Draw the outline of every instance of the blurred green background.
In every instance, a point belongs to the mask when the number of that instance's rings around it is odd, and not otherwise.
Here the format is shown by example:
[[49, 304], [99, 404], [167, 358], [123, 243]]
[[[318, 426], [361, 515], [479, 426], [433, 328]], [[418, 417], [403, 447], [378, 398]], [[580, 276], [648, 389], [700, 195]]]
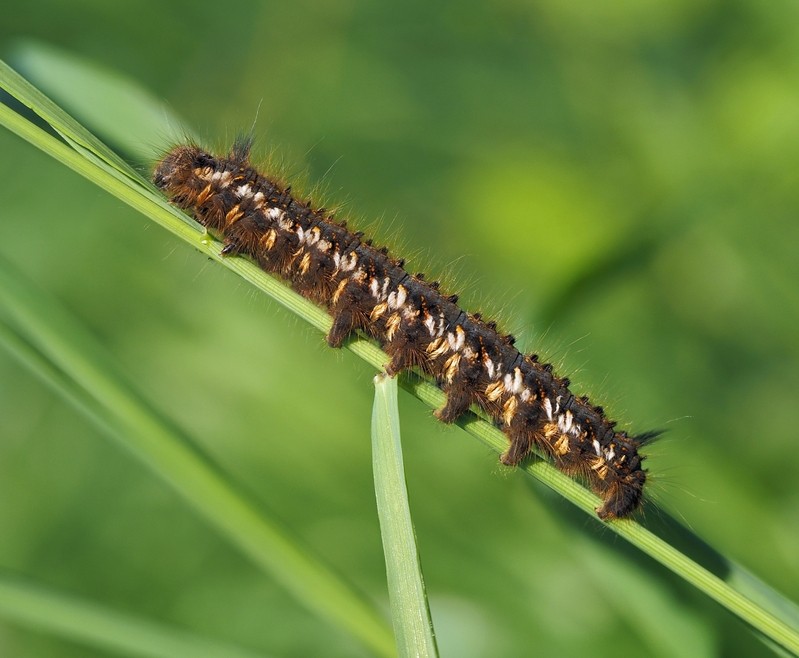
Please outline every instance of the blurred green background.
[[[0, 56], [24, 74], [37, 42], [137, 80], [213, 145], [223, 145], [255, 122], [258, 148], [319, 194], [408, 258], [410, 267], [439, 275], [470, 309], [500, 318], [525, 347], [546, 355], [626, 427], [668, 429], [666, 437], [650, 449], [651, 496], [719, 550], [799, 600], [799, 459], [796, 454], [799, 371], [799, 222], [799, 4], [787, 1], [731, 0], [420, 2], [63, 2], [36, 0], [19, 9], [6, 8], [0, 28]], [[382, 607], [388, 605], [369, 454], [371, 370], [352, 355], [326, 349], [321, 336], [127, 207], [12, 135], [0, 130], [1, 254], [72, 310], [116, 356], [140, 389], [313, 548]], [[443, 656], [749, 656], [769, 653], [739, 622], [544, 490], [499, 467], [494, 456], [460, 430], [441, 427], [422, 405], [406, 394], [401, 399], [408, 486], [439, 645]], [[9, 356], [0, 350], [0, 567], [55, 588], [279, 656], [364, 656], [361, 647], [308, 612], [202, 523], [176, 495]], [[0, 622], [0, 656], [61, 658], [107, 654]]]

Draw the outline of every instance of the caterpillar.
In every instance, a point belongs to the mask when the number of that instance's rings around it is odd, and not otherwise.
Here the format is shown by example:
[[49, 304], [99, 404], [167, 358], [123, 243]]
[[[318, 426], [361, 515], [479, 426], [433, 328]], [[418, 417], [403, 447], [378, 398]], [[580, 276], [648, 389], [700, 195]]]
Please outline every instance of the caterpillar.
[[658, 431], [632, 435], [618, 429], [599, 406], [592, 405], [588, 397], [571, 394], [569, 378], [557, 376], [551, 364], [540, 362], [537, 355], [520, 353], [512, 335], [499, 333], [496, 323], [459, 307], [457, 295], [441, 292], [439, 283], [405, 270], [404, 260], [394, 257], [324, 209], [291, 195], [291, 188], [259, 172], [250, 163], [252, 138], [238, 138], [227, 155], [215, 156], [193, 144], [177, 145], [166, 153], [154, 167], [153, 181], [175, 205], [189, 212], [214, 236], [223, 241], [222, 254], [247, 256], [268, 273], [280, 276], [302, 295], [325, 308], [334, 320], [326, 341], [332, 347], [340, 347], [349, 334], [359, 330], [377, 341], [390, 358], [385, 368], [390, 377], [413, 367], [430, 376], [446, 394], [446, 403], [434, 413], [439, 420], [451, 424], [474, 404], [484, 411], [505, 434], [510, 444], [500, 458], [504, 465], [517, 466], [535, 447], [564, 472], [585, 482], [603, 501], [595, 511], [602, 520], [628, 517], [641, 505], [647, 474], [638, 449], [658, 435]]

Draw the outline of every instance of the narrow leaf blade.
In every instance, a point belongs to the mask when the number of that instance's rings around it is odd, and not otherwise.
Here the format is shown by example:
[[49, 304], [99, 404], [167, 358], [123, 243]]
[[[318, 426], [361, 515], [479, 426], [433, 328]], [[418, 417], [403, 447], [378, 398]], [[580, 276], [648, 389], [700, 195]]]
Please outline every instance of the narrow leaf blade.
[[400, 657], [434, 658], [438, 655], [409, 505], [402, 455], [397, 400], [397, 381], [383, 374], [375, 376], [375, 396], [372, 420], [372, 438], [373, 466], [378, 513], [385, 558], [393, 624]]

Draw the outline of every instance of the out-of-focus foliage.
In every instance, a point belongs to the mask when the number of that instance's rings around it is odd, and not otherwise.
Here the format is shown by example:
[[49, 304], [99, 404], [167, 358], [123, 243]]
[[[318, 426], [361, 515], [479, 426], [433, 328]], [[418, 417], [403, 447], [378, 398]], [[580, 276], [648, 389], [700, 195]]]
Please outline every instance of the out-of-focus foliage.
[[[652, 496], [708, 540], [793, 598], [799, 598], [795, 397], [799, 387], [799, 258], [799, 5], [784, 0], [600, 2], [391, 3], [63, 3], [38, 0], [5, 12], [0, 29], [0, 55], [24, 74], [33, 38], [138, 81], [164, 100], [212, 145], [224, 145], [254, 123], [260, 147], [282, 170], [409, 257], [410, 266], [441, 276], [469, 307], [501, 318], [525, 347], [545, 354], [625, 426], [668, 428], [667, 437], [651, 449]], [[69, 306], [116, 355], [143, 391], [331, 563], [382, 605], [387, 599], [369, 456], [371, 372], [354, 357], [326, 349], [318, 335], [118, 202], [6, 132], [0, 131], [1, 253]], [[644, 559], [627, 552], [551, 496], [497, 466], [495, 460], [461, 431], [441, 428], [418, 403], [402, 398], [407, 481], [441, 655], [755, 655], [766, 650], [743, 627]], [[284, 656], [348, 656], [360, 650], [307, 612], [220, 540], [169, 491], [7, 355], [0, 351], [0, 565], [82, 596]], [[85, 648], [0, 625], [0, 654], [24, 657], [85, 657]]]

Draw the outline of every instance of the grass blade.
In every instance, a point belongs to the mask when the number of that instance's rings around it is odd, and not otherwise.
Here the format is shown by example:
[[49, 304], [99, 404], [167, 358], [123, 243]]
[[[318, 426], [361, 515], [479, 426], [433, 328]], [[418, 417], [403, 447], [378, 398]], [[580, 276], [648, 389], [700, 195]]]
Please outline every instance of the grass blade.
[[376, 498], [386, 565], [388, 587], [392, 613], [392, 618], [399, 654], [402, 658], [416, 656], [423, 658], [434, 657], [438, 655], [409, 506], [402, 455], [397, 399], [397, 384], [395, 379], [380, 374], [375, 377], [375, 395], [372, 419], [372, 450]]
[[11, 333], [13, 347], [21, 350], [23, 361], [35, 365], [35, 371], [63, 389], [64, 394], [97, 421], [170, 485], [224, 536], [310, 608], [357, 638], [379, 655], [392, 655], [393, 649], [389, 630], [373, 608], [319, 560], [295, 541], [280, 523], [270, 519], [238, 490], [192, 442], [148, 405], [117, 371], [110, 356], [57, 303], [27, 283], [0, 259], [0, 314], [4, 319], [0, 338]]
[[[11, 51], [10, 57], [26, 75], [46, 89], [111, 143], [143, 162], [150, 162], [159, 155], [160, 144], [194, 138], [187, 127], [162, 103], [151, 93], [132, 80], [114, 71], [102, 68], [92, 61], [79, 58], [68, 52], [43, 43], [25, 40], [17, 43]], [[107, 156], [108, 152], [99, 144], [95, 144], [96, 150]], [[68, 136], [73, 136], [79, 127], [74, 124]], [[84, 135], [84, 143], [88, 143], [91, 137]], [[65, 126], [61, 126], [58, 131], [64, 134]], [[157, 126], [157, 140], [153, 137]]]
[[141, 180], [141, 176], [132, 167], [77, 121], [32, 85], [4, 62], [0, 59], [0, 79], [3, 89], [21, 103], [40, 117], [56, 131], [78, 143], [88, 150], [94, 153], [122, 173], [132, 178]]
[[11, 622], [34, 630], [51, 634], [101, 649], [143, 658], [266, 658], [265, 655], [207, 638], [201, 637], [189, 632], [119, 612], [89, 601], [41, 587], [12, 576], [0, 573], [0, 616]]

